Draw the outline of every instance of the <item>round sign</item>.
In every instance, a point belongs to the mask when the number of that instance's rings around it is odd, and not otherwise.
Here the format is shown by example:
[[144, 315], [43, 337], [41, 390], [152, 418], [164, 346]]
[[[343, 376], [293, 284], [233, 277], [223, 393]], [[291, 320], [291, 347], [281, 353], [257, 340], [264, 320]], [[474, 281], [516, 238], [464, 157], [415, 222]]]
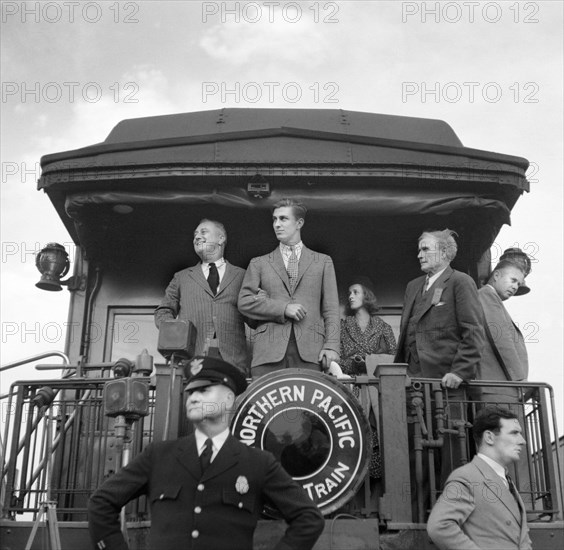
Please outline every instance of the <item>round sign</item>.
[[366, 475], [369, 459], [369, 425], [357, 400], [351, 391], [333, 377], [319, 373], [298, 369], [285, 369], [262, 377], [251, 384], [241, 397], [232, 425], [232, 433], [243, 443], [272, 452], [291, 476], [299, 482], [324, 514], [329, 514], [344, 505], [355, 494]]

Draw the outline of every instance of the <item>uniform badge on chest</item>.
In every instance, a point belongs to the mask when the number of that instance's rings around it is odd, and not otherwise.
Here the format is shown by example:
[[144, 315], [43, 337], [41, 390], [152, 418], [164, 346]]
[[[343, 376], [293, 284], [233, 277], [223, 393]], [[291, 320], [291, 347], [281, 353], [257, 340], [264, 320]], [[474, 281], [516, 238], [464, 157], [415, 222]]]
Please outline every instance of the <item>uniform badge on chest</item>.
[[239, 476], [236, 481], [235, 486], [237, 492], [242, 495], [247, 493], [249, 490], [249, 486], [247, 478], [244, 476]]

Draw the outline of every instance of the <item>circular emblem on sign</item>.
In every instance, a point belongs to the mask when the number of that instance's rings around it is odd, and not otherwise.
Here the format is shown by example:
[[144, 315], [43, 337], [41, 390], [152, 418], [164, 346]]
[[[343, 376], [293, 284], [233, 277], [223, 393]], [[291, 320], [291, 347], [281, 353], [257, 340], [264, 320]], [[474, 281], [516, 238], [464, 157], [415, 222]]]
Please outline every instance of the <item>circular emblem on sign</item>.
[[356, 492], [366, 475], [369, 459], [369, 426], [361, 407], [352, 392], [334, 378], [323, 374], [297, 369], [286, 369], [262, 377], [253, 383], [241, 397], [232, 425], [232, 433], [243, 443], [272, 452], [292, 477], [299, 482], [324, 514], [328, 514], [344, 505]]

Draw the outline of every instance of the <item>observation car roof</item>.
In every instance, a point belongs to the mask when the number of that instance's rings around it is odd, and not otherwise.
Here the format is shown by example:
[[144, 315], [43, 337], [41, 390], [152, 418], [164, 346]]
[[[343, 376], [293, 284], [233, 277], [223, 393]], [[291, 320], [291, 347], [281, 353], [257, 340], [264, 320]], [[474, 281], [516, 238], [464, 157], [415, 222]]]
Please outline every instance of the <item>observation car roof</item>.
[[[332, 109], [262, 109], [227, 108], [223, 109], [125, 120], [115, 126], [104, 142], [75, 150], [46, 155], [41, 160], [42, 173], [37, 187], [47, 193], [74, 240], [88, 248], [100, 240], [100, 228], [114, 223], [110, 219], [122, 205], [150, 216], [149, 225], [158, 227], [178, 212], [217, 211], [222, 215], [235, 216], [245, 212], [269, 209], [283, 195], [304, 200], [310, 209], [328, 214], [377, 216], [448, 215], [458, 212], [487, 211], [491, 242], [502, 223], [508, 223], [510, 210], [523, 192], [529, 189], [525, 174], [529, 162], [523, 158], [464, 147], [452, 128], [445, 121]], [[259, 199], [246, 189], [249, 182], [270, 184], [269, 193]]]

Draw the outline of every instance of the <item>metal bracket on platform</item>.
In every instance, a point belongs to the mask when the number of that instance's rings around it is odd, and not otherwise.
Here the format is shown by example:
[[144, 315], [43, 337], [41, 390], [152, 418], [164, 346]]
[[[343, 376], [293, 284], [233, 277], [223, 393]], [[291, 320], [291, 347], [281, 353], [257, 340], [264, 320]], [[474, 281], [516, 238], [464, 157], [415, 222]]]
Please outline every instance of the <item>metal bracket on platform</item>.
[[31, 550], [32, 545], [44, 514], [46, 515], [46, 526], [48, 530], [49, 540], [51, 550], [62, 550], [58, 524], [56, 506], [56, 502], [52, 501], [46, 501], [41, 503], [41, 506], [26, 545], [25, 550]]

